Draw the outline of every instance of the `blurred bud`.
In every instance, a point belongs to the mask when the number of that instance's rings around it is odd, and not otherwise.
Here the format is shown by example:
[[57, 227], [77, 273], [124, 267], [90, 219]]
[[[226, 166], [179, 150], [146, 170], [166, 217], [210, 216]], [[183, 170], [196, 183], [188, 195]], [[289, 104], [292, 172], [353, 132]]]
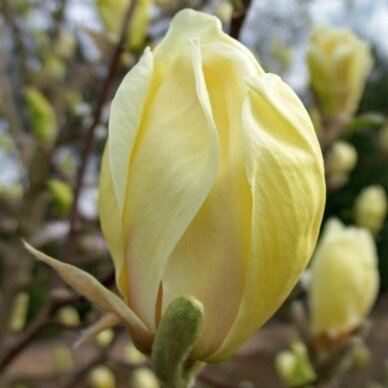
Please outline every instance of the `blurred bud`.
[[159, 388], [159, 383], [154, 373], [149, 369], [144, 367], [145, 368], [141, 368], [134, 370], [130, 377], [129, 386], [132, 388]]
[[64, 176], [70, 181], [74, 179], [76, 174], [77, 170], [78, 163], [76, 155], [73, 150], [72, 150], [67, 147], [56, 148], [54, 156], [54, 161], [56, 169], [58, 169], [60, 174]]
[[359, 370], [363, 369], [367, 365], [368, 365], [371, 360], [371, 353], [369, 349], [366, 345], [362, 344], [358, 344], [360, 345], [355, 346], [353, 350], [352, 351], [352, 366], [355, 370]]
[[54, 80], [60, 80], [64, 78], [66, 73], [66, 66], [62, 59], [60, 58], [56, 55], [52, 53], [50, 53], [45, 55], [43, 67], [41, 71], [45, 77], [49, 77], [53, 79]]
[[129, 344], [125, 347], [124, 352], [124, 357], [128, 363], [133, 364], [139, 364], [144, 363], [147, 359], [147, 357], [142, 353], [138, 350], [137, 350], [133, 344]]
[[336, 141], [331, 147], [328, 152], [325, 158], [325, 166], [326, 172], [328, 179], [329, 186], [337, 188], [341, 186], [347, 182], [349, 175], [355, 166], [357, 162], [358, 157], [357, 152], [354, 146], [344, 141]]
[[36, 138], [46, 143], [52, 142], [56, 137], [58, 129], [57, 127], [56, 114], [53, 108], [48, 100], [40, 91], [32, 87], [26, 89], [25, 93], [27, 105], [30, 114], [31, 122], [31, 127]]
[[114, 338], [114, 331], [111, 329], [107, 329], [105, 330], [104, 330], [95, 336], [95, 339], [97, 343], [100, 347], [105, 347], [109, 346]]
[[283, 351], [277, 354], [275, 358], [275, 367], [280, 376], [288, 386], [296, 386], [304, 384], [314, 380], [316, 376], [311, 364], [307, 350], [304, 344], [298, 341], [291, 345], [291, 351]]
[[72, 369], [72, 365], [73, 366], [71, 353], [67, 345], [60, 345], [54, 348], [54, 354], [55, 366], [57, 371], [60, 375], [64, 374], [68, 372]]
[[215, 13], [217, 17], [221, 20], [222, 24], [228, 26], [230, 23], [232, 16], [233, 10], [233, 6], [230, 2], [224, 1], [217, 4], [216, 7]]
[[50, 179], [47, 184], [50, 191], [53, 197], [54, 201], [60, 212], [64, 216], [68, 214], [72, 205], [73, 201], [73, 191], [70, 185], [67, 183], [57, 179]]
[[360, 39], [349, 30], [342, 28], [337, 28], [320, 26], [313, 31], [311, 35], [308, 49], [307, 58], [308, 66], [310, 75], [311, 85], [322, 113], [327, 118], [350, 117], [355, 113], [364, 90], [367, 77], [371, 70], [373, 65], [373, 61], [369, 43]]
[[[110, 38], [115, 41], [119, 39], [122, 24], [121, 22], [127, 9], [129, 2], [126, 0], [96, 0], [97, 9], [106, 30]], [[136, 6], [129, 30], [127, 40], [128, 46], [132, 49], [141, 49], [145, 43], [147, 30], [149, 22], [151, 7], [153, 3], [153, 0], [141, 0]]]
[[88, 377], [88, 381], [91, 387], [92, 388], [115, 388], [116, 386], [115, 377], [112, 371], [107, 367], [103, 365], [101, 365], [94, 368], [89, 372]]
[[29, 305], [29, 296], [27, 292], [22, 292], [17, 295], [15, 299], [13, 308], [10, 321], [10, 328], [15, 331], [20, 331], [24, 328], [26, 321], [27, 314]]
[[57, 40], [56, 39], [55, 50], [56, 54], [60, 57], [65, 60], [70, 58], [74, 55], [77, 43], [74, 35], [71, 31], [63, 29], [60, 29]]
[[312, 332], [316, 344], [318, 348], [329, 346], [331, 342], [344, 338], [360, 327], [376, 299], [379, 280], [375, 242], [369, 231], [353, 227], [345, 227], [338, 219], [330, 219], [326, 224], [321, 238], [312, 259], [311, 272], [311, 281], [309, 292]]
[[380, 148], [384, 153], [388, 154], [388, 124], [387, 124], [380, 130], [378, 138]]
[[290, 46], [285, 42], [278, 37], [275, 37], [271, 43], [270, 52], [269, 52], [272, 58], [277, 61], [281, 68], [275, 70], [278, 72], [283, 72], [288, 70], [293, 60], [293, 52]]
[[69, 326], [77, 326], [80, 324], [80, 320], [78, 312], [74, 307], [70, 306], [67, 306], [60, 308], [57, 314], [58, 320], [63, 324]]
[[282, 351], [278, 353], [277, 353], [275, 357], [275, 367], [278, 373], [285, 382], [289, 382], [292, 378], [296, 365], [297, 361], [295, 356], [294, 356], [293, 352], [289, 351]]
[[387, 212], [387, 198], [384, 189], [379, 185], [374, 185], [363, 189], [355, 200], [355, 221], [357, 225], [370, 230], [373, 234], [377, 234], [382, 229]]

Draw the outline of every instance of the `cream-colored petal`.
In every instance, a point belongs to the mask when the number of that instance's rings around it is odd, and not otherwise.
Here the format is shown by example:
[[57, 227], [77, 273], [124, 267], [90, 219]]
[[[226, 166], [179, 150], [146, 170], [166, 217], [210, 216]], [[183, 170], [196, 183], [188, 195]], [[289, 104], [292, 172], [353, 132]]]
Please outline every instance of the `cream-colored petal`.
[[123, 227], [113, 186], [109, 157], [109, 147], [106, 145], [102, 158], [99, 185], [99, 206], [100, 222], [103, 234], [114, 263], [115, 271], [116, 283], [120, 292], [128, 303], [127, 265], [125, 260], [126, 252], [125, 241], [123, 233]]
[[90, 274], [76, 267], [59, 261], [37, 250], [27, 243], [24, 244], [27, 250], [39, 260], [43, 262], [55, 270], [62, 278], [66, 282], [80, 294], [88, 300], [103, 310], [115, 314], [121, 318], [123, 322], [128, 328], [133, 339], [140, 348], [150, 349], [150, 345], [152, 341], [152, 333], [149, 332], [142, 321], [136, 315], [120, 298], [101, 284]]
[[181, 50], [186, 46], [188, 41], [194, 38], [198, 38], [201, 42], [201, 46], [211, 42], [224, 42], [235, 50], [237, 56], [239, 56], [250, 62], [259, 72], [263, 72], [253, 55], [245, 46], [222, 31], [222, 25], [219, 19], [211, 15], [190, 9], [184, 9], [176, 14], [172, 21], [169, 29], [164, 39], [156, 48], [154, 52], [155, 61], [162, 62], [166, 67], [170, 63]]
[[[250, 190], [246, 176], [242, 150], [241, 129], [242, 101], [248, 89], [243, 80], [243, 75], [257, 75], [257, 68], [244, 58], [236, 55], [236, 50], [224, 42], [217, 41], [199, 45], [202, 55], [201, 62], [205, 80], [202, 89], [208, 92], [220, 144], [220, 166], [216, 183], [201, 209], [178, 244], [169, 261], [163, 279], [163, 309], [171, 302], [176, 295], [185, 294], [193, 295], [205, 305], [204, 330], [191, 355], [195, 358], [205, 358], [219, 347], [234, 321], [241, 299], [249, 253], [251, 214], [252, 203]], [[219, 306], [220, 301], [227, 301], [220, 310]]]
[[131, 167], [129, 171], [124, 223], [127, 249], [128, 278], [130, 305], [147, 324], [149, 328], [154, 329], [157, 318], [155, 312], [160, 284], [166, 264], [172, 251], [206, 198], [214, 182], [218, 167], [218, 142], [206, 91], [201, 89], [199, 77], [200, 61], [192, 55], [196, 44], [188, 42], [164, 76], [163, 81], [153, 97], [142, 125], [140, 138], [132, 155]]
[[108, 141], [109, 153], [109, 158], [114, 190], [116, 197], [119, 213], [123, 212], [131, 154], [137, 137], [141, 122], [143, 112], [149, 92], [153, 74], [153, 58], [149, 49], [147, 48], [138, 63], [126, 76], [120, 86], [112, 102], [109, 123], [109, 137]]
[[325, 188], [322, 156], [311, 121], [302, 104], [290, 88], [274, 75], [267, 74], [246, 80], [251, 88], [244, 103], [243, 116], [243, 131], [246, 150], [246, 160], [247, 176], [251, 186], [253, 199], [250, 258], [241, 306], [233, 326], [220, 349], [207, 360], [216, 362], [229, 356], [261, 325], [276, 311], [294, 286], [307, 263], [315, 245], [324, 208]]

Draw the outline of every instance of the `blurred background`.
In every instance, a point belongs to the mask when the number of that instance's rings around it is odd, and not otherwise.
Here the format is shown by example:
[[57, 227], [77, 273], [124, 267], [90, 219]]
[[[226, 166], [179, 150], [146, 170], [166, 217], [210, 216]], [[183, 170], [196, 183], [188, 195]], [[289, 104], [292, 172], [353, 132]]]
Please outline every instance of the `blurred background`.
[[[181, 0], [1, 0], [0, 29], [0, 387], [158, 387], [149, 367], [149, 361], [134, 348], [123, 328], [110, 329], [76, 349], [72, 347], [80, 332], [100, 317], [101, 313], [62, 284], [52, 271], [35, 262], [21, 246], [21, 238], [25, 238], [37, 248], [91, 272], [106, 286], [114, 288], [113, 267], [99, 228], [97, 206], [99, 165], [106, 135], [110, 101], [123, 77], [137, 61], [146, 46], [153, 46], [163, 37], [174, 14], [183, 8], [190, 7], [219, 16], [227, 32], [250, 48], [265, 70], [280, 75], [297, 93], [309, 111], [322, 147], [326, 165], [327, 202], [323, 224], [334, 217], [350, 228], [356, 226], [367, 230], [375, 247], [378, 266], [379, 290], [349, 327], [334, 335], [329, 330], [322, 346], [322, 333], [317, 336], [311, 328], [314, 301], [309, 290], [316, 274], [308, 269], [282, 308], [230, 362], [206, 366], [198, 378], [197, 387], [307, 387], [314, 386], [388, 388], [388, 224], [387, 220], [388, 162], [388, 0], [255, 0], [251, 1]], [[324, 289], [336, 289], [355, 305], [368, 290], [368, 282], [358, 275], [349, 286], [339, 280], [324, 279]], [[332, 271], [353, 276], [343, 265]], [[341, 249], [336, 253], [339, 263], [348, 253]]]

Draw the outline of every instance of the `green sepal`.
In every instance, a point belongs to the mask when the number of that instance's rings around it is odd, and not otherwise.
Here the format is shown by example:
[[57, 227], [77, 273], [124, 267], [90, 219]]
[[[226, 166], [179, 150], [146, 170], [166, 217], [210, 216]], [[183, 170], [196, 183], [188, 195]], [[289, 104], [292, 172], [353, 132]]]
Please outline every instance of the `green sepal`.
[[185, 388], [189, 385], [192, 378], [193, 372], [196, 369], [197, 363], [187, 358], [195, 342], [199, 336], [202, 328], [204, 313], [203, 305], [197, 300], [190, 296], [180, 296], [172, 301], [164, 313], [161, 320], [154, 339], [152, 350], [152, 364], [154, 372], [159, 379], [163, 388]]

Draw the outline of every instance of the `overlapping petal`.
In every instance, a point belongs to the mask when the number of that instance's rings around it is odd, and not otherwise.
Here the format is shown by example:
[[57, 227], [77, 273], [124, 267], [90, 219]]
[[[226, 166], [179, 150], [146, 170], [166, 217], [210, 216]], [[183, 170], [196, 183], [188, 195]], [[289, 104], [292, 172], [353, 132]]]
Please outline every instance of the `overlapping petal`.
[[157, 80], [157, 88], [142, 120], [136, 146], [131, 153], [131, 166], [129, 170], [123, 221], [126, 240], [128, 271], [129, 303], [151, 329], [155, 328], [157, 317], [154, 306], [158, 309], [158, 295], [161, 291], [161, 282], [165, 267], [172, 251], [203, 203], [214, 183], [218, 168], [218, 140], [205, 90], [201, 88], [198, 73], [200, 66], [199, 58], [192, 55], [192, 44], [188, 42], [164, 75], [162, 83]]
[[253, 198], [250, 253], [246, 281], [239, 311], [233, 326], [220, 349], [208, 359], [212, 362], [229, 356], [261, 325], [276, 311], [289, 293], [306, 265], [314, 247], [318, 234], [323, 210], [322, 205], [325, 196], [323, 166], [321, 152], [315, 136], [313, 127], [307, 113], [299, 100], [289, 87], [274, 75], [268, 74], [246, 80], [251, 89], [244, 103], [243, 120], [243, 134], [245, 142], [247, 175], [251, 188]]

